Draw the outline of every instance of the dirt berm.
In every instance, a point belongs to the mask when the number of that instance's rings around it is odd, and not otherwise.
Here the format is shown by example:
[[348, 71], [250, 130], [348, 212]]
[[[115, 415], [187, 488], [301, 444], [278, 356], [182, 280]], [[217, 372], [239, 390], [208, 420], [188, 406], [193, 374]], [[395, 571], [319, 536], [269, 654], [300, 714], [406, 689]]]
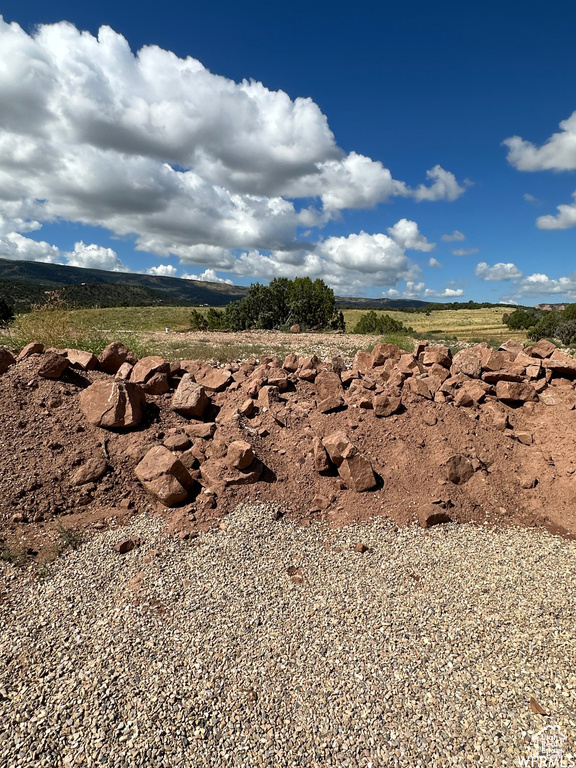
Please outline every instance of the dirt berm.
[[6, 552], [18, 551], [39, 561], [47, 556], [60, 529], [104, 529], [150, 507], [167, 518], [172, 532], [186, 536], [213, 526], [240, 502], [250, 499], [282, 503], [288, 516], [306, 522], [318, 518], [338, 525], [384, 515], [401, 525], [416, 520], [425, 526], [446, 520], [545, 527], [565, 535], [575, 535], [576, 361], [544, 340], [529, 348], [510, 341], [496, 351], [482, 344], [452, 355], [447, 348], [417, 344], [413, 355], [387, 344], [378, 344], [372, 353], [358, 352], [351, 367], [338, 357], [327, 362], [290, 355], [284, 361], [265, 357], [216, 368], [200, 361], [169, 362], [154, 356], [137, 361], [122, 344], [111, 344], [99, 358], [74, 350], [45, 350], [32, 344], [18, 354], [0, 348], [0, 543]]

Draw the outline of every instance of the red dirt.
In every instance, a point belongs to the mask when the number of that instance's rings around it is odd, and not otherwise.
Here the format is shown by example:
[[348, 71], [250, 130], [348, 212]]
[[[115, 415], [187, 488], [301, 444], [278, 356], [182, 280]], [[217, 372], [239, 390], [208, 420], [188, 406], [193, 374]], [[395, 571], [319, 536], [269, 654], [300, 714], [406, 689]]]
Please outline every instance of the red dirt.
[[[303, 522], [318, 518], [339, 525], [385, 515], [400, 525], [415, 521], [420, 508], [432, 502], [447, 510], [453, 521], [545, 527], [563, 534], [576, 534], [576, 509], [573, 500], [576, 483], [576, 393], [571, 380], [555, 377], [546, 391], [548, 404], [540, 401], [513, 408], [488, 397], [489, 402], [475, 407], [458, 407], [452, 402], [435, 402], [402, 390], [403, 412], [377, 419], [372, 410], [352, 406], [325, 415], [316, 410], [316, 384], [298, 379], [293, 390], [281, 394], [282, 401], [269, 410], [260, 407], [250, 418], [234, 415], [247, 397], [245, 383], [213, 395], [210, 409], [203, 419], [218, 424], [213, 439], [192, 441], [214, 459], [222, 457], [233, 440], [247, 440], [264, 469], [258, 483], [217, 489], [216, 506], [210, 509], [205, 494], [192, 494], [188, 503], [174, 510], [163, 507], [138, 483], [134, 469], [148, 449], [195, 422], [169, 410], [174, 386], [164, 395], [146, 395], [148, 403], [142, 424], [134, 430], [107, 430], [88, 424], [79, 406], [79, 393], [93, 381], [114, 378], [100, 371], [80, 372], [67, 369], [57, 381], [37, 376], [43, 356], [37, 354], [10, 367], [0, 378], [0, 548], [37, 562], [49, 558], [58, 538], [58, 524], [67, 529], [97, 530], [121, 524], [137, 513], [150, 508], [166, 516], [172, 530], [183, 535], [211, 527], [242, 501], [270, 501], [284, 505], [287, 516]], [[359, 493], [346, 489], [335, 468], [326, 476], [315, 471], [312, 448], [313, 438], [342, 430], [370, 461], [380, 480], [377, 490]], [[75, 487], [70, 479], [85, 460], [104, 455], [110, 467], [96, 483]], [[448, 481], [444, 462], [455, 453], [469, 458], [475, 470], [471, 478], [460, 486]], [[506, 412], [510, 428], [500, 431], [493, 426], [489, 410], [495, 403]], [[519, 441], [528, 435], [532, 435], [531, 445]], [[200, 473], [200, 482], [205, 486], [211, 485]]]

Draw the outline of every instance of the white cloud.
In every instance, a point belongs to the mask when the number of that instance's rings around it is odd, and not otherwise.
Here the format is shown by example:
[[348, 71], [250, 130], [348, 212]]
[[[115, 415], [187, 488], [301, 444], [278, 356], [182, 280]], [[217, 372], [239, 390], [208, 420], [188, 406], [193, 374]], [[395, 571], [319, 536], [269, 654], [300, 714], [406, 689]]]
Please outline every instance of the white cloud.
[[462, 248], [460, 249], [456, 249], [452, 251], [453, 255], [460, 256], [464, 256], [473, 255], [479, 252], [479, 248], [472, 248], [466, 249]]
[[441, 240], [445, 242], [462, 241], [466, 239], [464, 234], [458, 230], [454, 230], [453, 234], [445, 234], [441, 236]]
[[17, 232], [12, 231], [4, 234], [0, 233], [0, 258], [16, 260], [34, 261], [50, 263], [56, 263], [60, 261], [60, 251], [56, 246], [51, 245], [44, 241], [37, 241], [24, 236]]
[[425, 282], [406, 281], [406, 287], [402, 293], [403, 298], [409, 298], [416, 299], [421, 297], [425, 289]]
[[460, 297], [464, 294], [464, 290], [461, 288], [452, 288], [448, 287], [440, 291], [435, 290], [431, 289], [426, 289], [424, 293], [424, 297], [429, 298], [456, 298]]
[[539, 204], [541, 202], [538, 198], [533, 195], [529, 193], [525, 193], [523, 196], [523, 199], [528, 202], [535, 205]]
[[400, 295], [400, 291], [396, 289], [391, 288], [386, 290], [387, 291], [383, 291], [381, 295], [384, 297], [391, 298], [398, 298]]
[[162, 264], [157, 266], [149, 268], [146, 272], [148, 275], [173, 277], [177, 276], [177, 270], [175, 266], [166, 264]]
[[523, 274], [519, 268], [513, 263], [497, 263], [491, 267], [485, 262], [481, 262], [477, 264], [475, 272], [476, 276], [485, 281], [506, 281], [519, 279]]
[[433, 257], [431, 257], [428, 263], [430, 267], [435, 268], [442, 268], [444, 265], [438, 261], [438, 260]]
[[93, 244], [86, 245], [81, 241], [75, 243], [74, 250], [63, 254], [68, 265], [84, 268], [96, 269], [119, 272], [126, 272], [130, 270], [122, 263], [113, 249], [100, 246]]
[[181, 276], [184, 279], [194, 280], [204, 282], [221, 283], [230, 285], [234, 284], [232, 280], [219, 277], [213, 269], [208, 268], [201, 274], [197, 275], [185, 273]]
[[537, 218], [536, 222], [538, 229], [553, 230], [561, 230], [570, 228], [576, 225], [576, 191], [573, 195], [575, 202], [569, 205], [563, 204], [556, 207], [559, 212], [556, 216], [552, 215], [545, 215]]
[[[412, 189], [378, 161], [353, 152], [347, 154], [339, 147], [324, 115], [311, 98], [291, 98], [283, 91], [270, 91], [261, 83], [246, 80], [239, 83], [212, 73], [194, 58], [183, 59], [156, 46], [146, 46], [134, 55], [124, 37], [103, 26], [96, 37], [65, 22], [41, 26], [29, 36], [17, 25], [0, 21], [0, 101], [3, 105], [0, 132], [0, 215], [13, 220], [10, 232], [25, 233], [16, 223], [69, 221], [103, 227], [121, 237], [134, 238], [136, 248], [166, 258], [176, 254], [183, 263], [243, 273], [250, 263], [259, 264], [252, 251], [279, 253], [313, 251], [312, 245], [301, 240], [301, 231], [322, 226], [344, 208], [372, 207], [395, 196], [427, 200], [455, 200], [464, 190], [451, 173], [437, 166], [426, 173], [431, 185]], [[114, 255], [89, 251], [72, 254], [70, 262], [118, 268]], [[44, 243], [43, 258], [57, 258]], [[4, 250], [19, 254], [17, 246], [4, 244]], [[420, 250], [427, 249], [425, 238], [420, 237]], [[308, 266], [314, 270], [314, 256]]]
[[427, 178], [433, 181], [432, 185], [429, 188], [422, 184], [414, 191], [414, 200], [419, 201], [427, 200], [430, 201], [445, 200], [454, 201], [465, 192], [465, 187], [459, 185], [454, 174], [443, 169], [440, 165], [437, 165], [426, 173]]
[[416, 222], [402, 218], [387, 230], [389, 235], [398, 245], [407, 250], [415, 250], [425, 252], [429, 252], [435, 248], [435, 244], [428, 241], [420, 232]]
[[503, 144], [508, 147], [508, 162], [520, 171], [534, 171], [549, 170], [564, 171], [576, 169], [576, 111], [571, 116], [560, 123], [561, 131], [552, 135], [544, 144], [538, 147], [531, 142], [523, 140], [520, 136], [514, 136], [505, 140]]
[[522, 279], [519, 285], [518, 296], [562, 295], [567, 299], [572, 301], [576, 300], [576, 271], [569, 276], [563, 276], [557, 279], [551, 279], [546, 274], [540, 273], [535, 273]]

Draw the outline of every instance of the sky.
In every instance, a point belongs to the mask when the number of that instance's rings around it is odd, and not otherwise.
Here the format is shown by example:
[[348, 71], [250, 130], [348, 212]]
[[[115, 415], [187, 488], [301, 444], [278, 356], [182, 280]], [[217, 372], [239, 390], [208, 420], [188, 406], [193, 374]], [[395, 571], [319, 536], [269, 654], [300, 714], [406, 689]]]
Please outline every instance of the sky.
[[0, 257], [249, 285], [279, 276], [323, 278], [338, 295], [533, 304], [576, 300], [576, 94], [566, 85], [573, 66], [576, 5], [565, 1], [545, 9], [522, 2], [482, 3], [291, 2], [145, 3], [5, 2], [0, 23]]

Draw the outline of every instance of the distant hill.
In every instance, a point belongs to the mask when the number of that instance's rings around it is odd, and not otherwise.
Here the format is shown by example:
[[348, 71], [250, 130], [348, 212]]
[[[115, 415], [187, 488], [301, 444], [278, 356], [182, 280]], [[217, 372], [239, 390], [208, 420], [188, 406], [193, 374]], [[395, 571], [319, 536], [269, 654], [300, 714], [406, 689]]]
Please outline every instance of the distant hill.
[[411, 307], [414, 308], [429, 306], [431, 302], [412, 299], [366, 298], [349, 297], [336, 297], [336, 303], [339, 308], [360, 309], [403, 309]]
[[222, 306], [242, 298], [248, 291], [245, 287], [176, 278], [129, 273], [112, 272], [46, 263], [0, 259], [0, 296], [15, 306], [16, 311], [26, 311], [31, 305], [44, 300], [46, 291], [58, 290], [63, 298], [71, 304], [80, 308], [84, 307], [145, 306], [159, 304], [190, 306], [206, 305], [213, 306]]

